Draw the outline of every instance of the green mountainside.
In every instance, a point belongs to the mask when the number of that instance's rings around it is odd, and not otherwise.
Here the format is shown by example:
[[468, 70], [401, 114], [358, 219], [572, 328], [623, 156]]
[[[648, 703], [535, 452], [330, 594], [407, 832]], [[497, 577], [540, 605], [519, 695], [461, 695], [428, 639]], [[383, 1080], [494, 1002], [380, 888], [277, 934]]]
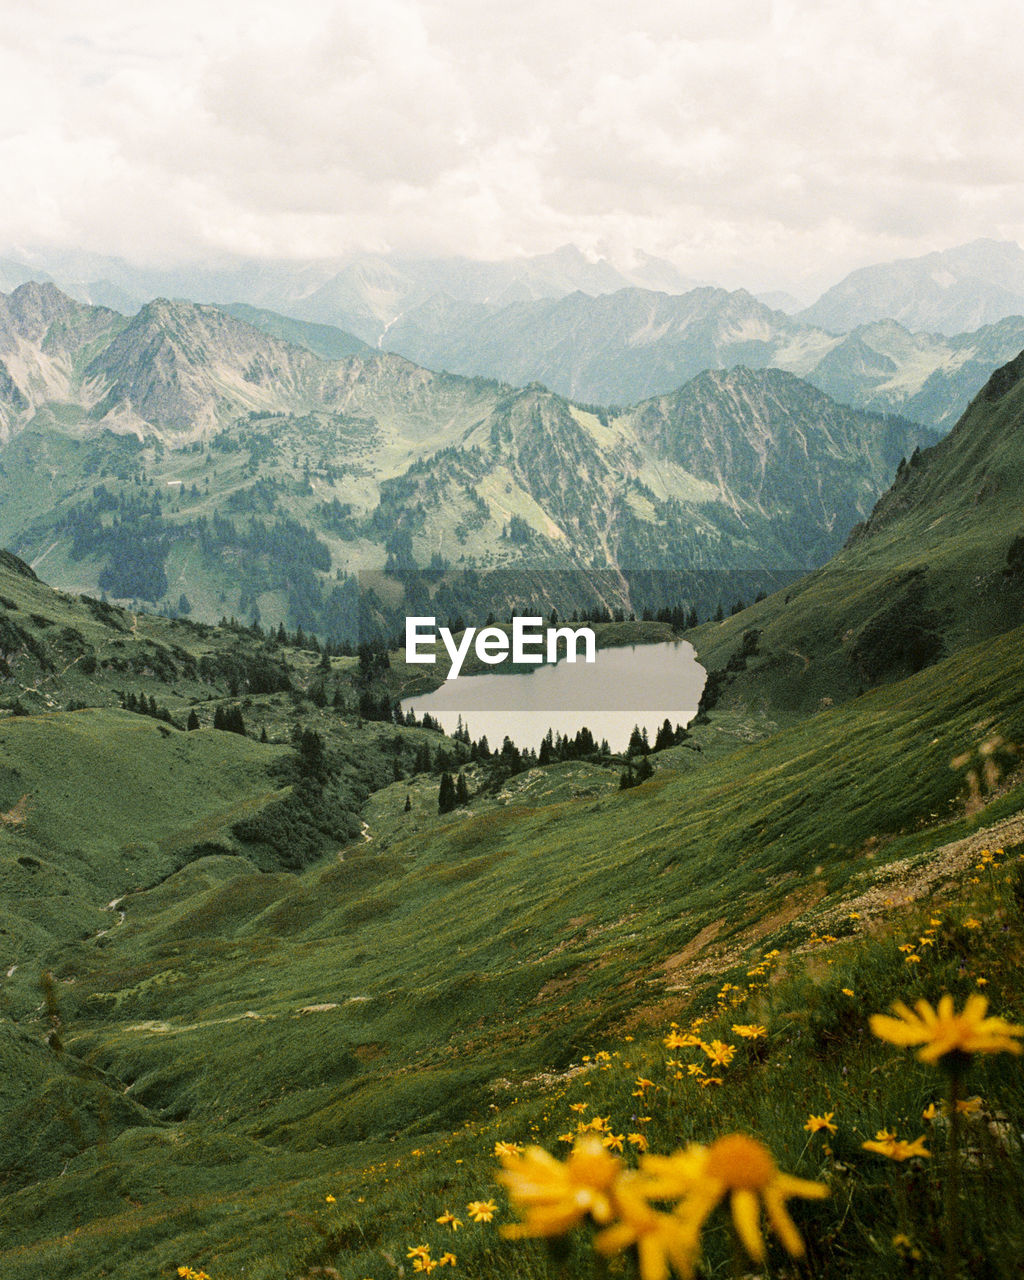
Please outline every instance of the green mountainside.
[[[911, 456], [866, 522], [855, 527], [842, 551], [823, 568], [735, 617], [701, 628], [694, 640], [707, 666], [722, 673], [712, 687], [723, 704], [752, 706], [766, 703], [803, 712], [862, 692], [879, 682], [910, 673], [950, 653], [1024, 622], [1024, 521], [1019, 499], [1024, 487], [1024, 358], [1019, 356], [991, 377], [953, 431], [938, 444]], [[726, 670], [734, 656], [757, 646], [738, 669]]]
[[[359, 692], [376, 659], [330, 657], [245, 629], [150, 617], [52, 591], [10, 555], [0, 565], [6, 691], [21, 704], [1, 720], [0, 931], [0, 1270], [7, 1280], [139, 1278], [201, 1268], [214, 1280], [396, 1277], [416, 1244], [453, 1249], [468, 1278], [591, 1274], [590, 1253], [577, 1235], [559, 1261], [470, 1220], [463, 1206], [492, 1198], [501, 1223], [512, 1214], [496, 1182], [495, 1141], [538, 1142], [557, 1152], [564, 1129], [597, 1115], [661, 1153], [735, 1128], [762, 1136], [787, 1171], [829, 1184], [830, 1201], [799, 1209], [815, 1275], [880, 1277], [900, 1273], [900, 1248], [916, 1249], [925, 1275], [942, 1266], [942, 1125], [933, 1127], [934, 1166], [888, 1166], [859, 1145], [884, 1125], [914, 1137], [938, 1087], [866, 1032], [866, 1012], [949, 989], [960, 1003], [982, 977], [998, 1013], [1021, 1020], [1018, 961], [1024, 942], [1016, 853], [1023, 848], [1024, 649], [1018, 559], [1024, 364], [1014, 362], [990, 381], [951, 436], [909, 463], [843, 552], [787, 590], [692, 635], [718, 686], [687, 740], [651, 754], [653, 777], [628, 791], [599, 754], [504, 773], [433, 730], [361, 718]], [[984, 1216], [1019, 1185], [1020, 1149], [977, 1141], [963, 1174], [963, 1251], [977, 1274], [1010, 1275], [1024, 1255], [1014, 1213]], [[737, 1039], [733, 1021], [764, 1029], [706, 1091], [663, 1040], [700, 1017], [698, 1039]], [[994, 1124], [1024, 1103], [1017, 1062], [979, 1066], [972, 1082]], [[438, 813], [438, 749], [462, 766], [469, 798], [450, 813]], [[827, 1150], [804, 1130], [807, 1115], [829, 1111], [841, 1128]], [[706, 1275], [729, 1269], [725, 1232], [708, 1231]], [[655, 405], [646, 427], [666, 452], [684, 449]], [[998, 844], [997, 870], [969, 888], [966, 871]], [[545, 438], [527, 398], [520, 451]], [[246, 734], [213, 727], [218, 708], [240, 710]], [[468, 1220], [456, 1237], [440, 1220], [449, 1211]]]
[[[626, 579], [639, 570], [758, 571], [762, 588], [825, 560], [854, 521], [865, 518], [903, 456], [933, 437], [915, 424], [841, 408], [791, 375], [771, 370], [702, 375], [674, 394], [619, 411], [574, 404], [537, 386], [522, 388], [426, 371], [397, 356], [372, 351], [328, 361], [212, 307], [157, 299], [130, 320], [71, 302], [50, 285], [25, 285], [5, 300], [10, 353], [5, 358], [9, 440], [0, 452], [0, 538], [58, 586], [212, 620], [229, 616], [353, 636], [354, 574], [368, 569], [439, 575], [485, 569], [583, 571], [579, 596], [629, 611], [678, 603], [679, 586], [668, 594]], [[699, 599], [705, 613], [735, 597], [714, 584]], [[485, 613], [529, 594], [489, 603], [481, 594], [456, 606]]]

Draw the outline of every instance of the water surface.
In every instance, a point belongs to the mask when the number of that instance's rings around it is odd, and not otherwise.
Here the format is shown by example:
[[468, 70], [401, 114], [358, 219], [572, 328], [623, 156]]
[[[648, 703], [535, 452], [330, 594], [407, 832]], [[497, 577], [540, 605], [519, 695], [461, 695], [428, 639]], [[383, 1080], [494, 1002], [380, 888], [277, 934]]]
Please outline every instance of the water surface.
[[499, 748], [506, 735], [521, 748], [538, 748], [548, 728], [570, 737], [586, 725], [598, 741], [605, 737], [614, 752], [625, 751], [634, 724], [647, 728], [651, 743], [664, 720], [685, 725], [694, 717], [707, 675], [691, 644], [683, 641], [599, 649], [594, 664], [561, 662], [524, 673], [494, 673], [461, 676], [428, 693], [403, 700], [402, 711], [412, 710], [419, 717], [428, 712], [451, 734], [461, 717], [473, 740], [486, 736], [492, 749]]

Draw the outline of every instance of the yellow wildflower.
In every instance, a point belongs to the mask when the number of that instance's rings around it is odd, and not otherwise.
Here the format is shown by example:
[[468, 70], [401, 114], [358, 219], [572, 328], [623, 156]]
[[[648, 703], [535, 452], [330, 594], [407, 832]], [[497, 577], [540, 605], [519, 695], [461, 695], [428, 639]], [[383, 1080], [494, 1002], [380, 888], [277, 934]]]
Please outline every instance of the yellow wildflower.
[[923, 1135], [911, 1142], [899, 1140], [892, 1134], [885, 1131], [880, 1131], [875, 1140], [865, 1141], [862, 1145], [863, 1149], [883, 1155], [896, 1161], [902, 1162], [913, 1157], [921, 1157], [930, 1158], [931, 1153], [924, 1148], [925, 1139]]
[[498, 1177], [504, 1184], [515, 1207], [526, 1215], [523, 1222], [502, 1227], [502, 1234], [509, 1238], [559, 1235], [575, 1226], [588, 1216], [600, 1225], [607, 1224], [613, 1215], [611, 1196], [612, 1187], [622, 1168], [621, 1162], [607, 1151], [597, 1136], [587, 1135], [577, 1140], [573, 1150], [563, 1164], [539, 1146], [530, 1146], [520, 1158], [502, 1158], [503, 1171]]
[[749, 1024], [745, 1025], [735, 1024], [732, 1027], [732, 1032], [745, 1039], [756, 1039], [765, 1037], [767, 1034], [767, 1028], [759, 1024]]
[[981, 924], [975, 917], [970, 917], [964, 921], [965, 927], [972, 930], [980, 928]]
[[497, 1204], [492, 1200], [483, 1201], [475, 1200], [467, 1204], [467, 1210], [472, 1219], [476, 1223], [490, 1222], [497, 1211]]
[[332, 1194], [327, 1194], [325, 1197], [325, 1203], [332, 1204], [336, 1203], [336, 1197]]
[[641, 1152], [646, 1152], [648, 1148], [648, 1138], [643, 1134], [638, 1132], [634, 1132], [627, 1135], [630, 1145], [634, 1147]]
[[431, 1249], [429, 1245], [410, 1246], [407, 1252], [406, 1257], [410, 1259], [423, 1258], [429, 1257]]
[[500, 1141], [496, 1141], [494, 1145], [493, 1154], [499, 1157], [506, 1154], [513, 1155], [519, 1155], [522, 1151], [522, 1144], [512, 1142]]
[[584, 1102], [571, 1103], [569, 1109], [580, 1114], [587, 1109], [588, 1104]]
[[729, 1066], [736, 1052], [736, 1046], [714, 1039], [710, 1045], [702, 1043], [701, 1047], [712, 1063], [717, 1066]]
[[446, 1209], [442, 1214], [436, 1218], [436, 1222], [441, 1225], [449, 1225], [454, 1232], [464, 1225], [462, 1221]]
[[807, 1123], [803, 1126], [804, 1130], [812, 1134], [824, 1130], [831, 1134], [837, 1133], [837, 1127], [832, 1123], [835, 1112], [829, 1112], [819, 1116], [813, 1115], [809, 1115]]
[[457, 1263], [456, 1255], [448, 1251], [445, 1251], [438, 1260], [438, 1265], [455, 1267]]
[[602, 1140], [602, 1144], [606, 1149], [619, 1152], [623, 1152], [624, 1135], [609, 1132]]
[[905, 956], [905, 963], [912, 964], [921, 964], [921, 957], [916, 954], [909, 954]]
[[738, 1132], [719, 1138], [696, 1156], [688, 1156], [694, 1187], [676, 1209], [676, 1214], [698, 1234], [709, 1214], [728, 1196], [735, 1230], [749, 1256], [756, 1262], [764, 1260], [765, 1248], [760, 1226], [760, 1210], [763, 1205], [770, 1223], [786, 1250], [794, 1257], [803, 1256], [803, 1242], [786, 1208], [786, 1200], [791, 1197], [822, 1198], [829, 1194], [825, 1184], [796, 1178], [780, 1171], [769, 1149], [757, 1140]]
[[841, 989], [841, 993], [851, 998], [855, 996], [855, 992], [851, 988], [845, 987]]
[[923, 1045], [917, 1055], [921, 1061], [934, 1063], [951, 1053], [971, 1054], [976, 1052], [991, 1053], [1006, 1051], [1020, 1055], [1021, 1047], [1016, 1040], [1024, 1034], [1024, 1028], [1007, 1022], [1000, 1017], [985, 1017], [989, 1002], [985, 996], [975, 993], [967, 997], [963, 1010], [956, 1014], [952, 995], [942, 995], [935, 1010], [923, 998], [915, 1003], [916, 1014], [900, 1001], [892, 1005], [898, 1017], [876, 1014], [870, 1017], [871, 1030], [877, 1038], [902, 1046]]
[[667, 1280], [671, 1267], [682, 1280], [690, 1280], [694, 1273], [699, 1229], [685, 1223], [676, 1215], [657, 1211], [647, 1203], [642, 1180], [635, 1174], [625, 1174], [617, 1181], [615, 1196], [618, 1221], [601, 1231], [595, 1239], [595, 1248], [607, 1257], [635, 1245], [641, 1280]]

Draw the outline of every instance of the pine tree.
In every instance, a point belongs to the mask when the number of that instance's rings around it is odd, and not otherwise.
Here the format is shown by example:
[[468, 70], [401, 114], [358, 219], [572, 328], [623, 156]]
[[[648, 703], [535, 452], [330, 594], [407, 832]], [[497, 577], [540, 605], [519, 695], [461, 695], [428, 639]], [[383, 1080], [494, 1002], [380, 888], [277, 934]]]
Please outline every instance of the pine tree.
[[464, 806], [469, 804], [469, 797], [468, 786], [464, 775], [461, 770], [457, 777], [455, 787], [456, 801], [459, 806]]
[[412, 809], [411, 795], [407, 794], [404, 807], [404, 812], [409, 813]]
[[193, 708], [189, 714], [187, 724], [187, 730], [190, 731], [196, 730], [200, 728], [200, 723], [196, 712]]
[[452, 811], [456, 804], [456, 794], [455, 785], [449, 772], [443, 772], [441, 776], [438, 797], [438, 812], [443, 815]]

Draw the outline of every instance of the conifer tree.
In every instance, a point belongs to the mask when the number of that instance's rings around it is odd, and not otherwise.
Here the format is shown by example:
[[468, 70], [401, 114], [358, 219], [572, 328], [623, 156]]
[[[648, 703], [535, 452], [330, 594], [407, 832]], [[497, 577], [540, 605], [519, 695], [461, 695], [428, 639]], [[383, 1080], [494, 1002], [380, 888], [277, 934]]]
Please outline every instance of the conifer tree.
[[456, 794], [455, 785], [449, 772], [443, 772], [441, 776], [438, 797], [438, 811], [441, 815], [451, 812], [456, 803]]

